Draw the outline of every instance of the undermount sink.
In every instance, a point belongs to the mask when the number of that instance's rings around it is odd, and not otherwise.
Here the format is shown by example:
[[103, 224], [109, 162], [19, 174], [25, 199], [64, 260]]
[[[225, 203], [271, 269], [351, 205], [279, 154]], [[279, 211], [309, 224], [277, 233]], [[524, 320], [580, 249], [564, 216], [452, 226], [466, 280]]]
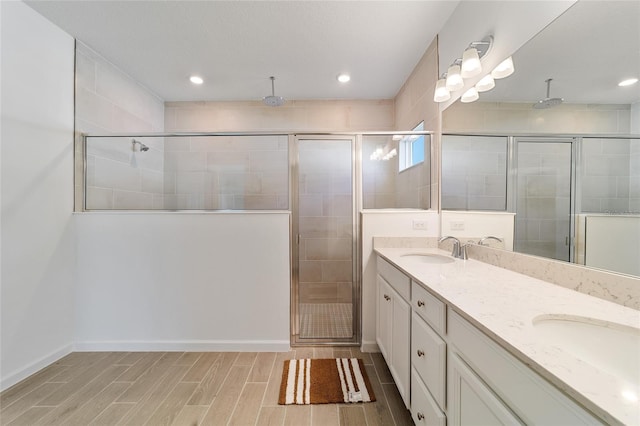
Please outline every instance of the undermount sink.
[[532, 320], [535, 329], [547, 341], [595, 367], [608, 372], [629, 383], [640, 386], [640, 329], [633, 327], [585, 317], [566, 315], [540, 315]]
[[412, 254], [407, 254], [401, 255], [402, 258], [414, 261], [431, 264], [441, 264], [454, 263], [454, 258], [437, 254], [423, 253], [414, 253]]

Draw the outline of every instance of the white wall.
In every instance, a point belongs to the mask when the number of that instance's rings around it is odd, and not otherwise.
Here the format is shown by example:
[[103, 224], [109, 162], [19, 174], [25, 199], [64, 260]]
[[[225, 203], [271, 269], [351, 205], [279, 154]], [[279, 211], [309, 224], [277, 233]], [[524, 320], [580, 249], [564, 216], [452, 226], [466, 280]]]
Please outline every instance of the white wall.
[[[440, 236], [439, 225], [439, 216], [436, 211], [416, 210], [366, 210], [361, 213], [362, 239], [362, 351], [377, 352], [376, 333], [376, 305], [375, 301], [376, 289], [376, 256], [373, 250], [373, 237], [436, 237]], [[413, 230], [413, 220], [423, 220], [427, 222], [426, 230]]]
[[1, 120], [2, 159], [1, 170], [1, 239], [2, 247], [1, 270], [1, 388], [5, 389], [71, 351], [73, 338], [74, 306], [74, 248], [72, 218], [73, 202], [73, 67], [74, 45], [72, 38], [21, 2], [0, 2], [1, 14], [2, 107]]
[[607, 270], [636, 276], [640, 276], [640, 238], [640, 216], [627, 216], [609, 215], [603, 216], [593, 215], [586, 215], [585, 248], [585, 265]]
[[77, 213], [77, 252], [76, 345], [79, 350], [226, 350], [263, 351], [289, 350], [290, 277], [289, 248], [289, 213], [225, 213], [215, 214], [185, 213], [96, 213]]
[[479, 239], [486, 236], [494, 236], [503, 239], [503, 244], [492, 240], [487, 240], [486, 245], [513, 251], [515, 219], [515, 213], [503, 212], [469, 211], [441, 211], [441, 228], [442, 236], [453, 236], [459, 239], [463, 242], [469, 241], [478, 242]]

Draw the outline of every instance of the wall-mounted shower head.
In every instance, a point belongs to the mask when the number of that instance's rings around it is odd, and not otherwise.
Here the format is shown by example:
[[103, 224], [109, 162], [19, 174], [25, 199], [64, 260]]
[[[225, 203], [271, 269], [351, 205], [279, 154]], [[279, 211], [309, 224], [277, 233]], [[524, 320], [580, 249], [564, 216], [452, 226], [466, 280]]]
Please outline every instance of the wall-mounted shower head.
[[[132, 149], [134, 152], [139, 151], [145, 152], [149, 150], [149, 147], [138, 140], [132, 139]], [[139, 147], [136, 151], [136, 144], [140, 145], [139, 146]]]

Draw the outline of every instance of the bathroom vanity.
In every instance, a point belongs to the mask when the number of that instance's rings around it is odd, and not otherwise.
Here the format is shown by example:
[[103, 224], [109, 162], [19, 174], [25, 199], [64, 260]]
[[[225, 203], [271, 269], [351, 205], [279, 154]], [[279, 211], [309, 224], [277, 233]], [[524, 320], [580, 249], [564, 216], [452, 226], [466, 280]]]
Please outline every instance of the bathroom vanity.
[[376, 340], [416, 425], [521, 424], [564, 425], [587, 424], [640, 424], [640, 376], [640, 312], [514, 272], [474, 260], [454, 259], [439, 249], [377, 248], [377, 297]]

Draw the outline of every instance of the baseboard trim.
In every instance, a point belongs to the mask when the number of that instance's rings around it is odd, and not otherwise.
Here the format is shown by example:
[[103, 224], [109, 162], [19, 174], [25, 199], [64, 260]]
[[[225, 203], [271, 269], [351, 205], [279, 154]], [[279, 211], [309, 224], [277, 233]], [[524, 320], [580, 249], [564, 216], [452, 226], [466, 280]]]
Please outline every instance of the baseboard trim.
[[378, 346], [376, 341], [363, 341], [361, 345], [361, 351], [365, 353], [375, 353], [380, 352], [380, 350]]
[[33, 374], [55, 362], [72, 352], [74, 348], [73, 344], [68, 344], [33, 362], [22, 369], [8, 375], [0, 380], [0, 391], [4, 391], [14, 385], [27, 378]]
[[165, 351], [169, 352], [184, 351], [218, 351], [222, 352], [226, 351], [243, 352], [281, 352], [290, 350], [290, 344], [289, 340], [253, 340], [249, 341], [243, 340], [197, 340], [193, 341], [90, 341], [76, 342], [75, 347], [75, 351], [81, 352], [92, 351], [128, 351], [132, 352], [143, 351]]

